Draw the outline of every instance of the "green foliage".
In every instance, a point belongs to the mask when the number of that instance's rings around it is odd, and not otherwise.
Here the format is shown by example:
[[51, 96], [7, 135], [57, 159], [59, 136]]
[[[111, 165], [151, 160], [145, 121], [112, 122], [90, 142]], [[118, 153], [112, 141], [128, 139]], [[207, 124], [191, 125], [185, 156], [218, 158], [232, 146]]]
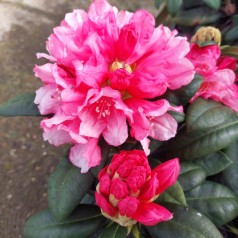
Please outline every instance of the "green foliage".
[[127, 229], [124, 227], [123, 227], [116, 223], [112, 223], [107, 227], [106, 227], [100, 236], [100, 238], [125, 238], [127, 234]]
[[156, 201], [155, 201], [156, 203], [167, 202], [178, 204], [186, 206], [187, 205], [185, 196], [183, 190], [181, 186], [177, 181], [175, 184], [167, 189], [166, 190], [166, 191], [161, 194], [160, 195]]
[[225, 150], [224, 148], [224, 153], [226, 153], [226, 154], [233, 163], [232, 165], [231, 165], [222, 172], [222, 179], [225, 185], [229, 187], [231, 189], [238, 195], [238, 142], [235, 142], [227, 148]]
[[175, 16], [177, 12], [178, 12], [182, 5], [183, 1], [184, 0], [166, 0], [167, 7], [168, 11], [171, 16]]
[[41, 115], [38, 108], [36, 104], [34, 104], [35, 93], [26, 93], [17, 96], [5, 103], [1, 105], [0, 106], [0, 116], [39, 116]]
[[215, 223], [218, 227], [229, 222], [235, 218], [238, 214], [238, 199], [235, 193], [228, 188], [220, 184], [208, 181], [191, 190], [186, 193], [186, 198], [189, 205], [190, 206], [198, 210], [205, 215]]
[[60, 221], [61, 221], [68, 217], [72, 212], [80, 203], [82, 199], [89, 190], [95, 178], [89, 173], [82, 174], [79, 168], [74, 166], [66, 159], [62, 159], [61, 161], [49, 178], [48, 189], [48, 204], [51, 211], [54, 216]]
[[171, 158], [176, 157], [183, 159], [193, 159], [201, 157], [213, 152], [218, 151], [228, 146], [232, 143], [238, 139], [238, 118], [237, 113], [225, 106], [221, 104], [211, 100], [206, 100], [199, 98], [190, 105], [186, 115], [186, 124], [178, 133], [174, 139], [170, 140], [166, 147], [166, 154], [167, 158]]
[[146, 227], [146, 228], [150, 235], [154, 238], [169, 238], [173, 237], [186, 238], [221, 238], [223, 237], [213, 223], [209, 219], [199, 212], [193, 209], [178, 205], [174, 204], [170, 204], [166, 204], [166, 208], [173, 213], [173, 219], [166, 222], [162, 222], [154, 226]]
[[181, 162], [181, 171], [178, 180], [182, 187], [184, 191], [187, 191], [201, 184], [206, 178], [206, 174], [204, 170], [199, 166], [197, 166], [193, 164], [183, 162], [182, 164]]
[[204, 170], [206, 172], [207, 176], [211, 176], [216, 174], [222, 171], [232, 164], [233, 163], [226, 154], [222, 151], [218, 151], [213, 153], [198, 159], [194, 160], [194, 164], [201, 166]]
[[221, 7], [221, 0], [202, 0], [205, 4], [214, 9], [217, 10]]
[[227, 55], [233, 57], [237, 60], [238, 60], [238, 47], [236, 46], [225, 46], [221, 47], [222, 56], [223, 55]]
[[31, 217], [27, 222], [25, 226], [24, 233], [24, 238], [77, 238], [81, 237], [84, 238], [88, 237], [93, 234], [100, 229], [104, 222], [105, 222], [105, 218], [102, 216], [99, 208], [95, 206], [91, 205], [80, 205], [70, 217], [64, 220], [59, 222], [55, 218], [50, 212], [49, 210], [45, 210]]

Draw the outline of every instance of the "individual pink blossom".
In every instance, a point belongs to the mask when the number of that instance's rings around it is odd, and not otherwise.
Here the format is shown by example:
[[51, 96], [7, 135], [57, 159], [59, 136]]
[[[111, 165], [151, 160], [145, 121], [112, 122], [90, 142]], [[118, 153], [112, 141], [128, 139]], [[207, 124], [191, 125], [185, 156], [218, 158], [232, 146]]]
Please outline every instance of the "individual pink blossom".
[[[142, 10], [132, 13], [125, 11], [119, 11], [105, 0], [94, 0], [90, 6], [88, 12], [77, 10], [67, 14], [59, 26], [55, 27], [46, 44], [49, 55], [41, 53], [37, 56], [47, 58], [51, 62], [41, 66], [35, 66], [35, 75], [41, 79], [44, 85], [36, 91], [35, 103], [39, 105], [41, 114], [50, 116], [42, 121], [41, 126], [44, 131], [44, 139], [57, 146], [66, 143], [71, 143], [75, 145], [70, 157], [71, 161], [85, 172], [91, 167], [100, 164], [100, 149], [96, 143], [102, 136], [110, 145], [118, 146], [125, 142], [129, 133], [141, 142], [148, 155], [149, 152], [149, 136], [159, 139], [167, 140], [175, 135], [178, 125], [168, 113], [169, 110], [177, 110], [164, 101], [152, 103], [148, 100], [164, 94], [167, 89], [174, 90], [190, 83], [194, 75], [194, 67], [186, 56], [191, 48], [185, 37], [176, 36], [177, 32], [171, 31], [162, 25], [156, 28], [154, 17], [146, 11]], [[92, 142], [95, 149], [96, 157], [95, 162], [88, 148]], [[138, 131], [140, 123], [145, 126], [143, 134]], [[128, 123], [132, 127], [129, 132]], [[155, 114], [153, 121], [151, 114]]]
[[144, 152], [139, 150], [135, 150], [131, 151], [122, 151], [118, 154], [114, 155], [110, 164], [101, 170], [98, 176], [99, 181], [95, 195], [97, 204], [101, 209], [103, 215], [118, 223], [122, 226], [131, 226], [137, 222], [139, 222], [147, 226], [152, 226], [162, 221], [166, 221], [172, 218], [173, 216], [167, 209], [154, 202], [153, 201], [170, 186], [176, 182], [180, 171], [180, 167], [178, 159], [173, 159], [161, 164], [152, 170], [148, 164], [148, 160]]
[[226, 56], [221, 56], [220, 48], [216, 45], [212, 45], [204, 47], [200, 47], [196, 44], [192, 44], [188, 57], [192, 62], [194, 64], [196, 72], [200, 74], [204, 77], [204, 81], [195, 95], [191, 100], [192, 103], [197, 97], [202, 97], [206, 99], [212, 99], [216, 101], [220, 102], [226, 105], [236, 111], [238, 111], [238, 88], [236, 84], [235, 85], [236, 77], [234, 71], [236, 67], [236, 61], [234, 58]]

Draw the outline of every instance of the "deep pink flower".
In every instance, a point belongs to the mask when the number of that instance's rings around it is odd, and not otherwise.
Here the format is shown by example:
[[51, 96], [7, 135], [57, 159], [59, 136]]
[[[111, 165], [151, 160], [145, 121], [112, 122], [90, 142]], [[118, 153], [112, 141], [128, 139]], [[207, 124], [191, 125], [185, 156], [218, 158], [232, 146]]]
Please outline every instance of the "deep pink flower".
[[97, 191], [95, 194], [97, 205], [101, 208], [102, 214], [123, 226], [131, 226], [137, 222], [150, 226], [157, 224], [159, 222], [168, 220], [172, 218], [172, 214], [165, 208], [153, 202], [163, 191], [175, 183], [179, 174], [180, 168], [178, 159], [170, 160], [161, 164], [151, 171], [151, 169], [148, 163], [148, 159], [143, 151], [135, 150], [131, 151], [122, 151], [114, 156], [110, 164], [103, 169], [98, 176], [99, 182], [97, 186]]
[[194, 65], [196, 72], [200, 74], [204, 77], [204, 81], [198, 91], [195, 95], [191, 100], [192, 103], [196, 98], [201, 97], [208, 99], [212, 99], [216, 101], [220, 102], [226, 105], [236, 111], [238, 111], [238, 88], [235, 82], [236, 77], [234, 71], [233, 71], [236, 67], [236, 61], [234, 58], [226, 56], [221, 57], [220, 48], [216, 45], [212, 45], [204, 47], [200, 47], [196, 44], [192, 44], [188, 57]]
[[[119, 11], [105, 0], [95, 0], [90, 6], [88, 13], [82, 10], [75, 10], [71, 13], [66, 14], [65, 18], [49, 37], [47, 43], [48, 54], [38, 54], [38, 57], [45, 57], [52, 62], [35, 68], [35, 75], [41, 79], [45, 85], [36, 91], [35, 103], [39, 105], [40, 112], [44, 115], [52, 115], [52, 118], [44, 119], [41, 125], [44, 131], [44, 139], [55, 145], [70, 143], [75, 144], [74, 151], [70, 154], [70, 158], [73, 163], [87, 171], [91, 166], [95, 166], [101, 162], [99, 158], [92, 163], [93, 159], [91, 154], [87, 154], [89, 145], [93, 141], [97, 155], [100, 149], [95, 143], [102, 135], [109, 145], [119, 146], [126, 141], [128, 134], [128, 122], [132, 128], [130, 134], [140, 141], [148, 154], [149, 136], [159, 139], [166, 140], [174, 136], [178, 125], [166, 111], [171, 110], [176, 110], [163, 100], [164, 106], [157, 102], [151, 103], [147, 99], [152, 99], [165, 93], [167, 89], [176, 89], [191, 82], [194, 74], [193, 66], [186, 56], [191, 48], [185, 37], [176, 37], [177, 31], [170, 31], [167, 27], [161, 26], [155, 28], [155, 21], [152, 15], [142, 10], [132, 13], [125, 11]], [[140, 123], [146, 127], [144, 133], [137, 132]], [[77, 156], [76, 151], [84, 151], [82, 156]], [[155, 114], [153, 123], [151, 120], [153, 112]], [[140, 109], [134, 108], [141, 103]]]

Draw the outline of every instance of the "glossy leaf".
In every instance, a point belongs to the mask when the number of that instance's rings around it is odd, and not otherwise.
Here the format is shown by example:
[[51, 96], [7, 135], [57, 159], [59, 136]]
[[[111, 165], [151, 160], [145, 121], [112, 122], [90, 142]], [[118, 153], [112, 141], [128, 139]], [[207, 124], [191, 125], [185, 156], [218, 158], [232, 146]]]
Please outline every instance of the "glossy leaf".
[[226, 154], [233, 163], [232, 165], [231, 165], [226, 169], [222, 172], [222, 177], [224, 184], [234, 191], [238, 196], [238, 142], [236, 142], [229, 146], [228, 148], [224, 149], [224, 153], [226, 153]]
[[216, 10], [218, 10], [221, 6], [221, 0], [203, 0], [204, 3], [208, 6]]
[[5, 103], [1, 105], [0, 106], [0, 116], [39, 116], [41, 115], [38, 108], [36, 104], [34, 104], [35, 93], [26, 93], [17, 96]]
[[189, 163], [183, 163], [185, 162], [181, 163], [181, 171], [178, 180], [184, 191], [187, 191], [201, 184], [206, 178], [206, 174], [204, 170], [199, 166]]
[[90, 188], [95, 178], [89, 173], [82, 174], [80, 169], [72, 165], [67, 159], [63, 159], [59, 164], [51, 175], [49, 180], [48, 189], [48, 204], [51, 211], [58, 220], [63, 220], [68, 217], [71, 213], [80, 203], [80, 202], [86, 194]]
[[198, 210], [205, 215], [215, 223], [218, 227], [229, 222], [235, 218], [238, 214], [238, 199], [235, 193], [233, 193], [230, 189], [223, 185], [216, 183], [207, 181], [201, 185], [187, 192], [186, 195], [188, 205]]
[[155, 201], [156, 203], [167, 202], [178, 204], [186, 206], [187, 205], [185, 196], [183, 190], [181, 186], [177, 181], [175, 184], [167, 189], [166, 190], [166, 191], [161, 194], [160, 195]]
[[166, 0], [167, 7], [168, 11], [171, 16], [175, 16], [177, 12], [178, 12], [182, 5], [183, 1], [184, 0]]
[[206, 100], [199, 98], [190, 106], [187, 112], [186, 117], [186, 123], [187, 127], [183, 127], [177, 134], [175, 138], [171, 139], [164, 150], [167, 158], [172, 158], [177, 157], [181, 159], [193, 159], [201, 157], [213, 152], [218, 151], [228, 146], [238, 139], [238, 118], [237, 113], [219, 103], [215, 102], [211, 100]]
[[193, 209], [178, 205], [174, 204], [166, 204], [165, 206], [168, 210], [172, 212], [174, 217], [170, 220], [166, 222], [162, 222], [154, 226], [146, 227], [146, 228], [150, 235], [154, 238], [170, 238], [174, 237], [183, 238], [221, 238], [223, 237], [213, 223], [206, 217], [199, 212]]
[[106, 219], [102, 216], [99, 208], [95, 206], [89, 205], [80, 205], [76, 211], [66, 220], [60, 222], [56, 220], [54, 216], [51, 214], [49, 210], [45, 210], [31, 217], [27, 222], [25, 226], [24, 233], [24, 238], [72, 238], [87, 237], [95, 233], [102, 225]]
[[155, 7], [158, 8], [159, 8], [161, 4], [163, 1], [164, 0], [155, 0]]
[[213, 153], [198, 159], [194, 160], [194, 164], [195, 164], [203, 168], [207, 175], [207, 176], [211, 176], [216, 174], [222, 171], [232, 164], [232, 162], [226, 154], [222, 151], [218, 151], [214, 153]]
[[185, 119], [185, 114], [183, 112], [169, 111], [168, 112], [169, 114], [174, 117], [175, 120], [179, 123], [183, 122]]
[[168, 100], [171, 103], [175, 105], [184, 105], [189, 102], [189, 101], [194, 95], [197, 91], [201, 85], [203, 81], [203, 77], [197, 74], [196, 74], [194, 78], [191, 83], [176, 90], [167, 90], [165, 94], [164, 93], [163, 98]]
[[113, 223], [105, 229], [100, 236], [100, 238], [125, 238], [127, 234], [127, 230], [126, 227], [123, 227], [116, 223]]

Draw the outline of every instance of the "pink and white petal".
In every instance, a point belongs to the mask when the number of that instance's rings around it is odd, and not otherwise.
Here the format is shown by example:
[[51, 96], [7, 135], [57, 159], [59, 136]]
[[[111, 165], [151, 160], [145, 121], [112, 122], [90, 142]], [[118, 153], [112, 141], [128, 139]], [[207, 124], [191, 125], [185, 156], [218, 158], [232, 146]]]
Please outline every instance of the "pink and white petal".
[[177, 126], [178, 126], [177, 122], [172, 116], [167, 113], [164, 114], [164, 115], [157, 117], [151, 120], [151, 125], [150, 129], [149, 134], [152, 138], [162, 141], [164, 141], [168, 140], [176, 135], [177, 131]]
[[54, 126], [50, 128], [44, 127], [43, 128], [44, 132], [43, 133], [43, 137], [44, 141], [48, 141], [51, 144], [58, 146], [72, 142], [71, 135], [70, 137], [69, 133], [63, 130], [59, 130], [58, 131], [57, 126]]
[[133, 15], [133, 13], [126, 11], [120, 11], [117, 15], [117, 24], [119, 28], [121, 28], [125, 25], [129, 23], [130, 20]]
[[37, 90], [36, 91], [36, 96], [34, 102], [35, 104], [39, 104], [38, 107], [42, 115], [46, 115], [48, 114], [55, 113], [59, 110], [61, 103], [55, 95], [56, 93], [57, 86], [54, 84], [47, 84], [49, 85], [45, 85]]
[[95, 192], [95, 197], [97, 205], [101, 208], [101, 210], [109, 216], [112, 217], [115, 215], [116, 215], [116, 209], [110, 204], [106, 198], [99, 193], [97, 192]]
[[54, 84], [55, 82], [55, 80], [52, 74], [52, 72], [53, 64], [49, 63], [39, 66], [37, 65], [35, 65], [34, 69], [35, 75], [36, 77], [40, 78], [43, 83], [50, 84]]
[[146, 136], [144, 139], [140, 140], [140, 142], [144, 151], [147, 156], [150, 154], [150, 148], [149, 150], [150, 141]]
[[124, 143], [125, 141], [128, 137], [128, 129], [126, 121], [126, 117], [123, 112], [123, 111], [116, 110], [114, 107], [110, 112], [111, 113], [110, 115], [107, 119], [106, 128], [103, 132], [103, 136], [107, 143], [114, 146], [118, 146]]
[[157, 177], [159, 182], [159, 185], [156, 191], [156, 194], [159, 194], [166, 190], [169, 187], [173, 185], [176, 181], [179, 175], [180, 169], [179, 159], [177, 158], [170, 160], [163, 163], [158, 166], [154, 169], [152, 171], [153, 174], [156, 174]]
[[172, 213], [165, 208], [155, 203], [140, 203], [140, 204], [136, 212], [132, 217], [133, 219], [138, 221], [140, 223], [147, 226], [153, 226], [160, 222], [165, 221], [172, 219], [173, 216]]
[[72, 163], [76, 166], [80, 168], [82, 173], [86, 173], [91, 167], [94, 167], [100, 164], [101, 160], [101, 152], [100, 148], [97, 144], [99, 139], [89, 138], [87, 143], [85, 144], [76, 144], [71, 148], [69, 157]]

